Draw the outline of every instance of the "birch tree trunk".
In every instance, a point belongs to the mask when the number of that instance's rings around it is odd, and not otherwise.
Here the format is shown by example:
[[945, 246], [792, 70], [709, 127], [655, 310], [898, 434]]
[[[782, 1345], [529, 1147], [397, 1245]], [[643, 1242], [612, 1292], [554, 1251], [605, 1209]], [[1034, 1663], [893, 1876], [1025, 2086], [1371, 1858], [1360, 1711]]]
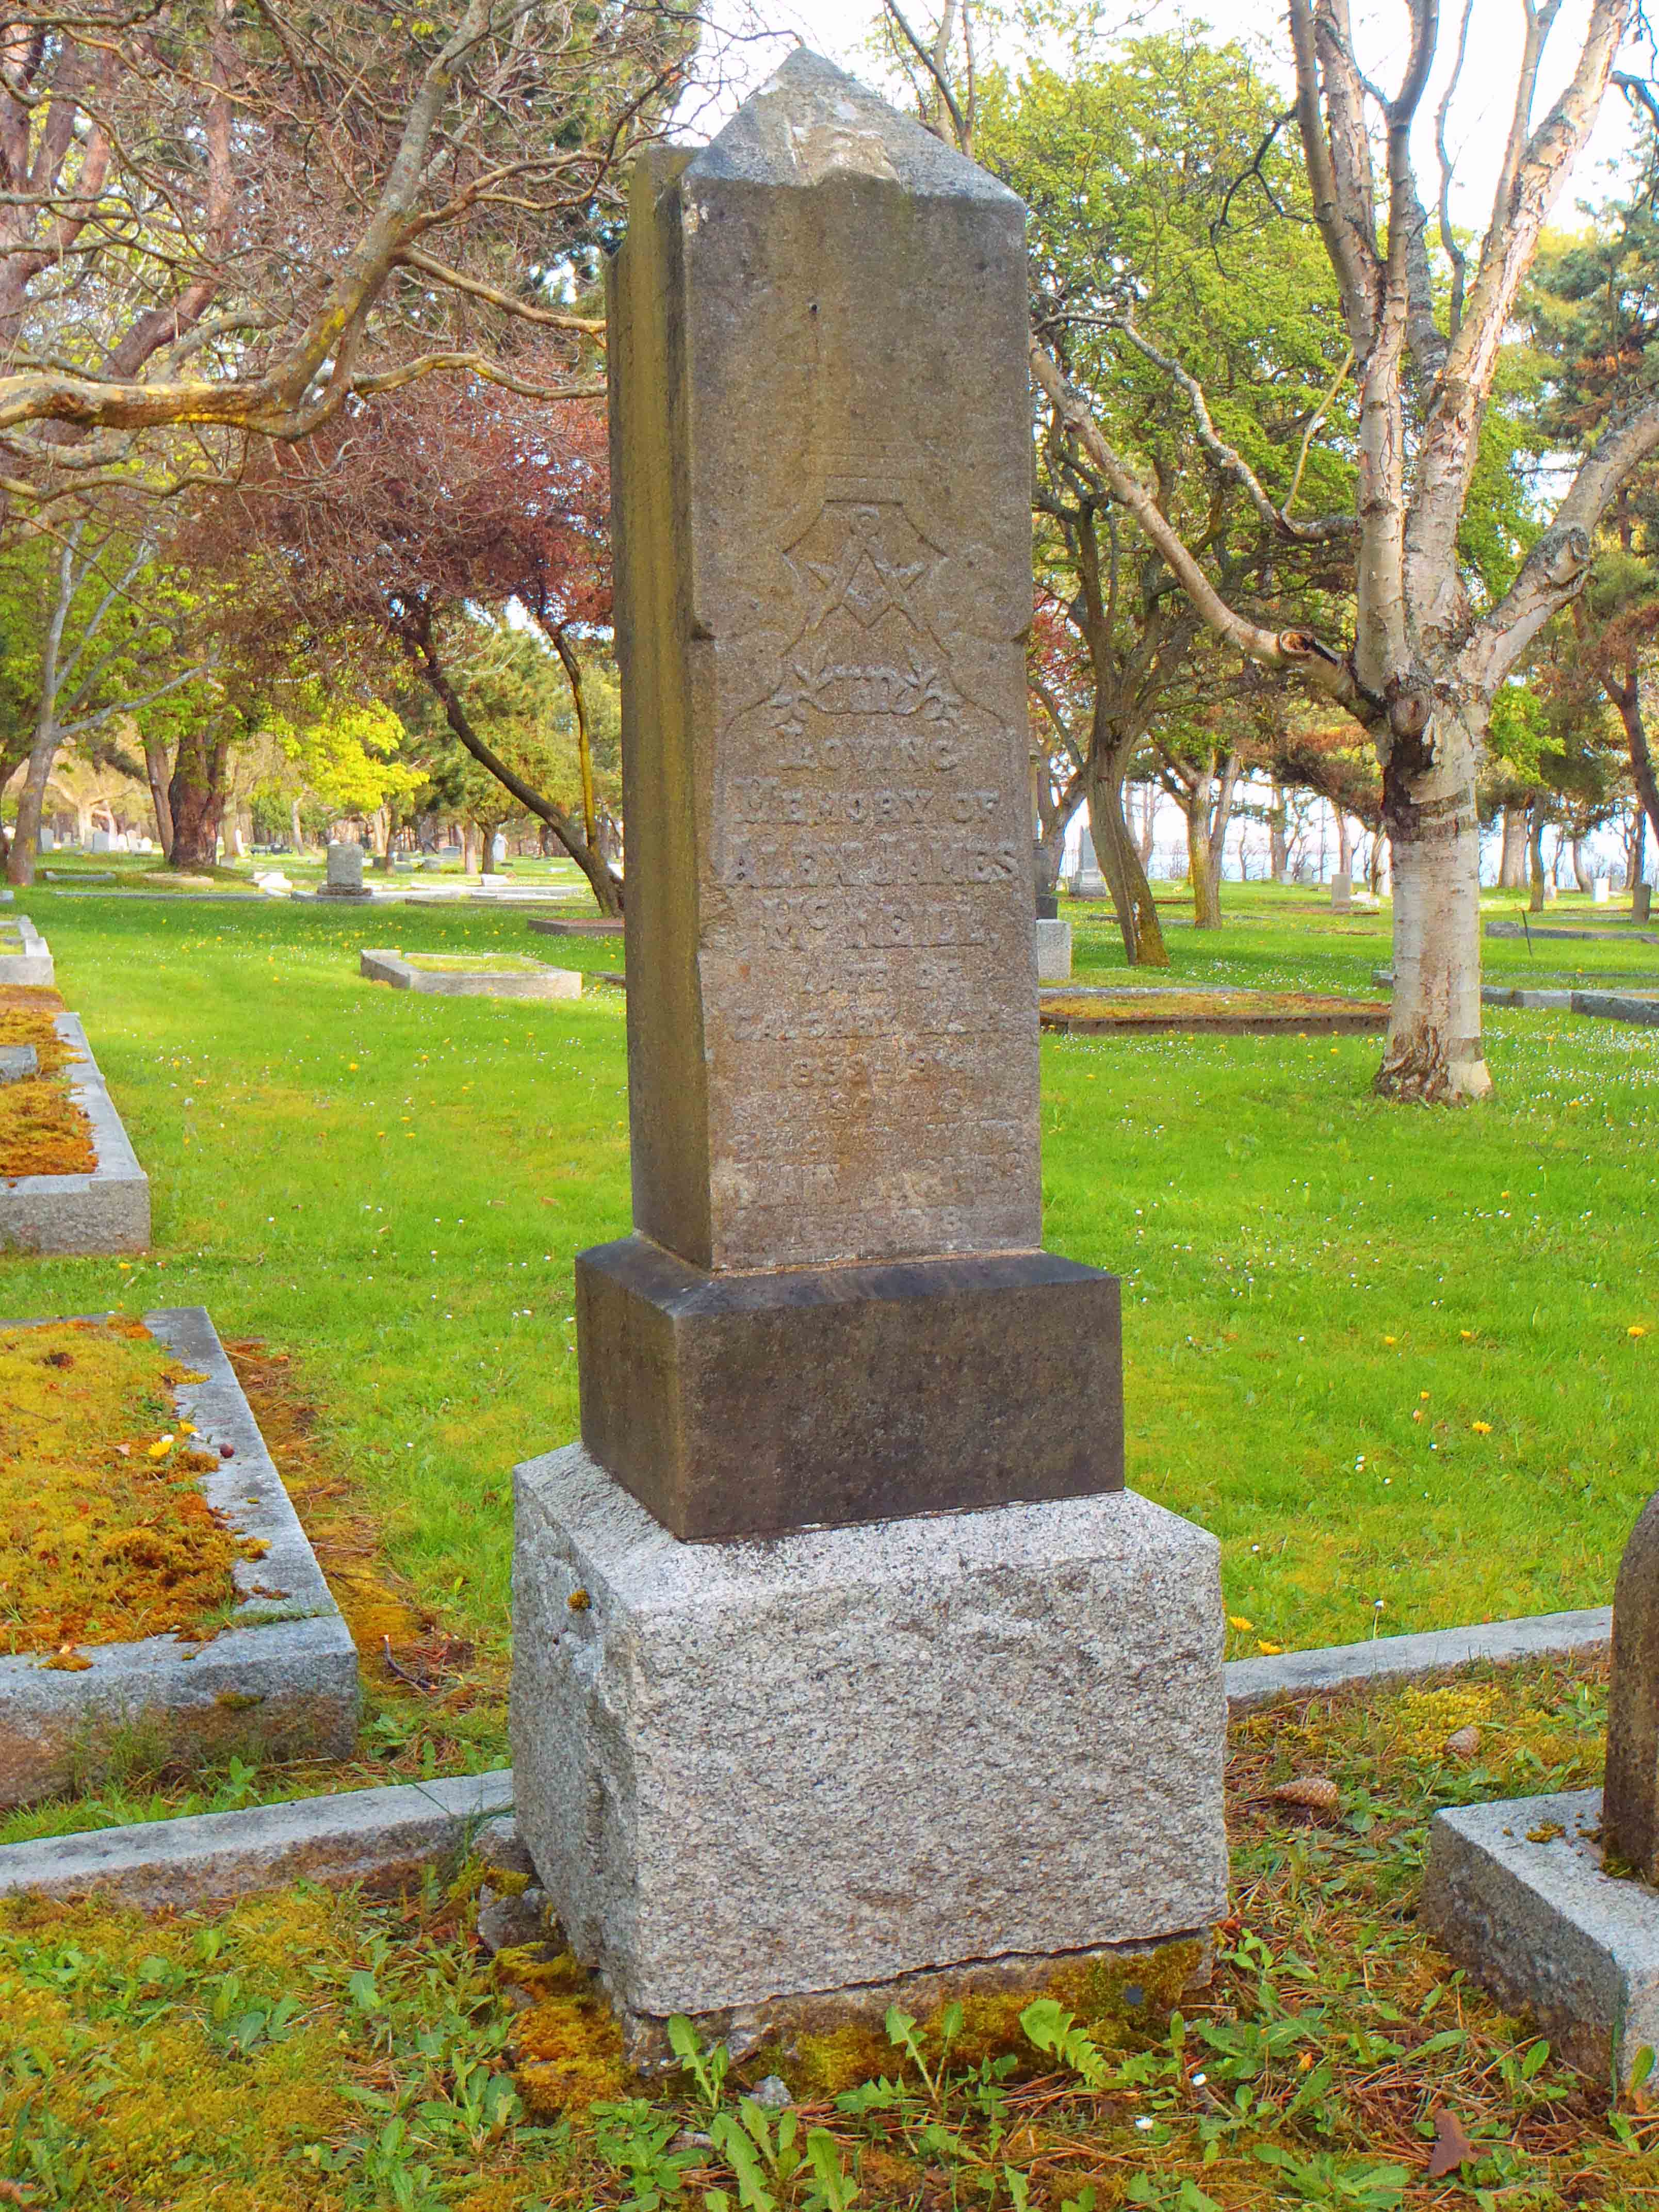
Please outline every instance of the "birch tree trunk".
[[1479, 884], [1480, 832], [1474, 778], [1486, 731], [1484, 704], [1467, 701], [1460, 713], [1443, 708], [1420, 738], [1395, 737], [1383, 773], [1383, 812], [1393, 857], [1395, 981], [1388, 1034], [1376, 1087], [1385, 1095], [1427, 1103], [1482, 1097], [1492, 1088], [1481, 1044]]

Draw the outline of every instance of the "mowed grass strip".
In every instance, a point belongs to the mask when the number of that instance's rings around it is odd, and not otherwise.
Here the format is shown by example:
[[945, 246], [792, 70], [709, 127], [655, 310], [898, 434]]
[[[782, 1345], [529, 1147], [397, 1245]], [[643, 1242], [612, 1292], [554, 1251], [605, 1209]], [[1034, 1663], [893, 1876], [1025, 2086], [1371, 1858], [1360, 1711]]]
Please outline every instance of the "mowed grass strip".
[[[1656, 1476], [1647, 1402], [1656, 1383], [1655, 1123], [1659, 1036], [1579, 1018], [1488, 1012], [1498, 1098], [1477, 1110], [1431, 1114], [1372, 1100], [1373, 1038], [1046, 1038], [1043, 1048], [1046, 1242], [1123, 1274], [1130, 1480], [1221, 1535], [1233, 1651], [1301, 1645], [1606, 1601], [1623, 1538]], [[361, 910], [58, 899], [30, 895], [155, 1188], [156, 1256], [133, 1263], [0, 1257], [0, 1316], [204, 1303], [224, 1334], [286, 1349], [378, 1527], [389, 1564], [436, 1618], [499, 1652], [508, 1631], [513, 1463], [570, 1440], [577, 1425], [571, 1262], [575, 1249], [629, 1229], [623, 995], [545, 1005], [392, 994], [357, 978], [357, 948], [387, 926]], [[1175, 981], [1369, 996], [1369, 969], [1388, 956], [1387, 914], [1332, 918], [1308, 898], [1232, 887], [1223, 932], [1170, 931]], [[522, 912], [400, 909], [394, 934], [417, 952], [501, 955], [528, 947]], [[1077, 908], [1079, 980], [1123, 972], [1109, 914]], [[562, 963], [614, 971], [617, 945], [563, 939]]]

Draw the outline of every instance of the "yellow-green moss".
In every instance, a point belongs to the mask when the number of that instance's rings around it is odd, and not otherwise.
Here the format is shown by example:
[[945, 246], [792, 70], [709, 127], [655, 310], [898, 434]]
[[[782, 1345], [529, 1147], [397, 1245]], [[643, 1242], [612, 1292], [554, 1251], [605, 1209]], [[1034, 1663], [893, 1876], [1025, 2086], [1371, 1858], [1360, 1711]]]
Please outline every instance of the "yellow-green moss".
[[204, 1498], [198, 1478], [216, 1462], [191, 1447], [189, 1425], [178, 1418], [172, 1392], [185, 1377], [174, 1357], [134, 1318], [102, 1322], [71, 1322], [0, 1330], [0, 1653], [65, 1652], [65, 1647], [130, 1640], [168, 1631], [198, 1632], [210, 1616], [234, 1600], [234, 1561], [259, 1555], [264, 1545], [236, 1538]]
[[[1146, 1954], [1108, 1956], [1054, 1968], [1040, 1986], [961, 1992], [918, 2018], [917, 2036], [929, 2058], [939, 2051], [946, 2003], [960, 2003], [963, 2021], [951, 2045], [951, 2069], [976, 2068], [985, 2060], [1012, 2056], [1017, 2076], [1049, 2071], [1053, 2062], [1034, 2051], [1020, 2024], [1021, 2015], [1038, 1996], [1053, 1997], [1074, 2015], [1100, 2046], [1109, 2048], [1121, 2041], [1123, 2024], [1174, 2011], [1200, 1963], [1203, 1947], [1194, 1940], [1168, 1942]], [[798, 2094], [817, 2100], [883, 2075], [898, 2078], [909, 2064], [878, 2022], [861, 2020], [797, 2038], [792, 2050], [780, 2047], [765, 2054], [769, 2070], [778, 2070]]]
[[96, 1165], [90, 1122], [71, 1097], [66, 1072], [70, 1051], [58, 1036], [51, 1009], [0, 1005], [0, 1046], [33, 1045], [40, 1070], [36, 1076], [0, 1086], [0, 1178], [90, 1173]]
[[549, 2120], [564, 2112], [582, 2112], [596, 2101], [628, 2094], [634, 2080], [624, 2058], [622, 2032], [603, 1993], [569, 1951], [549, 1957], [544, 1946], [530, 1945], [504, 1949], [495, 1961], [500, 1978], [529, 1991], [536, 2002], [516, 2019], [514, 2033], [514, 2085], [532, 2118]]

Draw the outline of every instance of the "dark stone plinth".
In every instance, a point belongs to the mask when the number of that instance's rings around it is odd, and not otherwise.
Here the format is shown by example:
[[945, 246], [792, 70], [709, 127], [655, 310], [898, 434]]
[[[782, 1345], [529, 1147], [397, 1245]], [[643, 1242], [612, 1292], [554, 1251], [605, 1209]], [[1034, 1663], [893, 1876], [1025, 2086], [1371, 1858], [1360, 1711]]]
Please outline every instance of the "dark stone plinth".
[[575, 1271], [583, 1441], [592, 1455], [672, 1533], [683, 1540], [718, 1540], [930, 1512], [1078, 1497], [1121, 1489], [1124, 1482], [1119, 1281], [1104, 1273], [1041, 1252], [740, 1274], [711, 1274], [636, 1237], [580, 1254]]

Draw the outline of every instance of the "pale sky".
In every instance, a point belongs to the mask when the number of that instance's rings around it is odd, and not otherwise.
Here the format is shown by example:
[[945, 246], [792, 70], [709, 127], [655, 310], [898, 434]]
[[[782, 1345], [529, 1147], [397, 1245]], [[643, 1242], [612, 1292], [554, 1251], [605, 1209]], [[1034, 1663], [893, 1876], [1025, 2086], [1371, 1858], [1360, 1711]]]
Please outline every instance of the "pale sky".
[[[1448, 142], [1455, 163], [1454, 220], [1477, 234], [1484, 229], [1508, 125], [1523, 21], [1521, 0], [1475, 0], [1468, 54], [1449, 119]], [[750, 0], [757, 17], [778, 34], [746, 44], [734, 58], [744, 90], [760, 82], [798, 38], [856, 74], [871, 76], [867, 36], [879, 10], [869, 0]], [[1288, 82], [1289, 36], [1282, 0], [1218, 0], [1183, 9], [1171, 0], [1152, 0], [1134, 11], [1148, 27], [1170, 27], [1184, 14], [1206, 21], [1217, 35], [1237, 38], [1255, 51], [1263, 66]], [[1609, 165], [1634, 143], [1624, 96], [1610, 93], [1596, 133], [1559, 197], [1552, 222], [1558, 227], [1576, 227], [1575, 202], [1606, 197]], [[1392, 93], [1403, 63], [1407, 13], [1403, 0], [1356, 0], [1354, 18], [1361, 64], [1374, 82]], [[1462, 10], [1457, 0], [1443, 0], [1440, 65], [1419, 113], [1418, 159], [1426, 198], [1437, 188], [1432, 120], [1452, 63]], [[1534, 118], [1545, 113], [1571, 69], [1589, 0], [1567, 0], [1550, 40]], [[1644, 76], [1652, 70], [1652, 54], [1632, 49], [1621, 65]], [[930, 15], [927, 0], [914, 0], [905, 11], [919, 31]], [[1134, 0], [1122, 0], [1126, 15]]]

